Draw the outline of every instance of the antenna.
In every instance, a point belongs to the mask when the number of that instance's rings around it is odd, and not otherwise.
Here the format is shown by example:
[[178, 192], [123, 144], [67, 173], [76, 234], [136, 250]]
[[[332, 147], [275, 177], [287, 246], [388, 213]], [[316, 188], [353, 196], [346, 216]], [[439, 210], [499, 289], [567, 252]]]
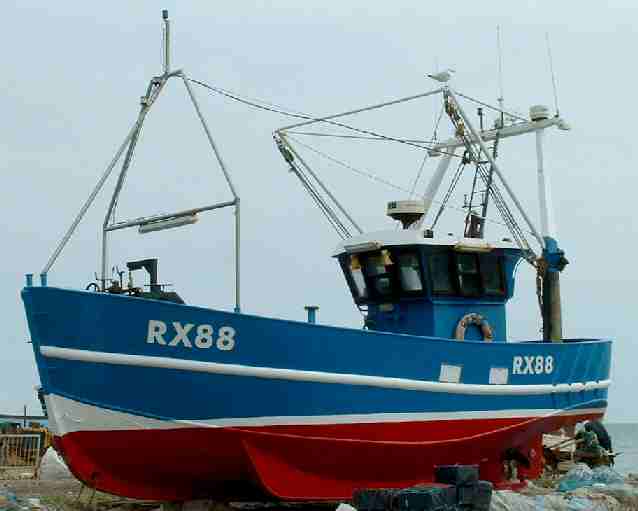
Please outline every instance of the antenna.
[[[497, 98], [501, 111], [503, 110], [504, 106], [503, 78], [502, 61], [501, 34], [500, 36], [500, 25], [497, 25], [496, 29], [497, 35], [497, 43], [498, 65], [498, 71], [499, 93], [499, 97]], [[503, 116], [503, 112], [501, 112], [502, 117]]]
[[163, 50], [164, 48], [163, 56], [163, 60], [164, 74], [168, 74], [170, 71], [170, 23], [168, 17], [168, 10], [164, 9], [162, 12], [162, 17], [164, 22], [163, 33]]
[[555, 74], [553, 65], [553, 61], [549, 36], [549, 32], [545, 32], [546, 39], [546, 43], [547, 47], [548, 57], [553, 88], [554, 102], [555, 106], [556, 116], [559, 116], [558, 98], [557, 91], [557, 87]]

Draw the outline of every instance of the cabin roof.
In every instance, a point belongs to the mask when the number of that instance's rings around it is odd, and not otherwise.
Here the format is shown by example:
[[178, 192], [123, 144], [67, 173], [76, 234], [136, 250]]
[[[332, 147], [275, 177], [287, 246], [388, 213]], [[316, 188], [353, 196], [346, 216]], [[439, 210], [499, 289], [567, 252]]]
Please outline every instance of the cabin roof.
[[514, 241], [504, 238], [500, 240], [489, 240], [473, 238], [466, 238], [461, 234], [442, 232], [434, 233], [432, 237], [425, 237], [425, 230], [419, 229], [405, 229], [401, 230], [387, 230], [371, 232], [353, 236], [339, 243], [333, 253], [333, 257], [348, 252], [364, 252], [385, 246], [400, 246], [415, 245], [446, 246], [455, 247], [459, 246], [472, 247], [478, 249], [506, 249], [519, 250]]

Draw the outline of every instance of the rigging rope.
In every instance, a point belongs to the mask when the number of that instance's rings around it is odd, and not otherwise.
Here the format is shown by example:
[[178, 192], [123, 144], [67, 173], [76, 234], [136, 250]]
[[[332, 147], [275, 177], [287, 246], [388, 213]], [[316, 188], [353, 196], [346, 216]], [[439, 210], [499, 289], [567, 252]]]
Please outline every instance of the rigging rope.
[[288, 135], [287, 138], [294, 141], [301, 146], [343, 167], [371, 180], [402, 192], [409, 193], [407, 189], [395, 184], [369, 172], [356, 168], [349, 164], [331, 156], [313, 147], [302, 142], [294, 137]]
[[[336, 164], [344, 168], [378, 183], [400, 192], [409, 193], [409, 190], [384, 179], [374, 174], [357, 168], [343, 161], [333, 157], [309, 145], [304, 143], [288, 134], [286, 138], [289, 140], [294, 140], [295, 143]], [[490, 223], [508, 228], [507, 224], [504, 223], [497, 220], [485, 218], [485, 221]], [[447, 204], [446, 203], [445, 208], [464, 213], [466, 212], [463, 208]], [[442, 204], [444, 201], [437, 200], [433, 200], [434, 203]]]
[[[275, 108], [271, 106], [264, 106], [252, 101], [242, 98], [235, 94], [228, 92], [195, 79], [187, 78], [190, 82], [194, 83], [226, 97], [255, 108], [299, 119], [321, 122], [350, 130], [355, 132], [372, 136], [382, 140], [395, 142], [426, 151], [433, 149], [433, 146], [423, 145], [404, 139], [383, 135], [372, 131], [354, 127], [347, 124], [327, 119], [323, 119], [300, 113], [293, 113], [279, 108]], [[436, 151], [442, 154], [450, 154], [455, 155], [439, 149]]]
[[[463, 141], [469, 161], [474, 161], [476, 165], [476, 170], [487, 188], [487, 193], [492, 197], [497, 208], [508, 229], [519, 247], [522, 251], [524, 256], [530, 263], [534, 264], [535, 258], [534, 254], [526, 239], [523, 231], [504, 199], [500, 190], [494, 181], [490, 179], [489, 172], [484, 166], [480, 159], [481, 150], [476, 151], [473, 143], [467, 135], [465, 126], [453, 103], [450, 100], [448, 95], [445, 99], [446, 111], [456, 129], [456, 135]], [[450, 185], [451, 189], [456, 186], [456, 181]]]
[[[311, 132], [305, 131], [290, 131], [286, 130], [285, 133], [290, 134], [303, 135], [319, 137], [342, 138], [346, 139], [369, 140], [375, 141], [384, 140], [383, 138], [369, 136], [357, 135], [351, 135], [332, 133]], [[423, 140], [417, 140], [405, 139], [411, 142], [418, 143], [428, 143]]]
[[424, 167], [429, 155], [426, 153], [422, 159], [418, 170], [414, 180], [410, 191], [409, 196], [411, 198], [414, 196], [417, 185], [420, 180]]
[[492, 110], [508, 116], [523, 122], [528, 122], [529, 120], [522, 115], [524, 114], [516, 113], [499, 108], [471, 97], [454, 90], [455, 94], [468, 100]]
[[[338, 214], [322, 196], [320, 191], [312, 184], [313, 179], [324, 191], [331, 200], [333, 204], [338, 207], [353, 226], [360, 232], [362, 232], [359, 227], [328, 190], [325, 186], [311, 170], [295, 152], [291, 145], [275, 134], [274, 139], [277, 146], [285, 160], [289, 164], [291, 172], [294, 172], [315, 203], [341, 238], [344, 239], [351, 237], [351, 233], [344, 223], [340, 219]], [[301, 163], [301, 167], [296, 163], [295, 154]], [[309, 175], [304, 172], [303, 167], [307, 170]]]
[[[189, 81], [218, 94], [251, 107], [293, 118], [321, 122], [359, 133], [359, 136], [300, 132], [287, 132], [299, 134], [321, 136], [330, 136], [344, 138], [355, 138], [395, 142], [422, 150], [428, 151], [434, 147], [432, 143], [421, 142], [383, 135], [370, 130], [363, 129], [329, 119], [314, 117], [300, 112], [296, 112], [262, 100], [244, 98], [232, 92], [189, 77]], [[507, 206], [499, 189], [493, 181], [488, 189], [505, 223], [483, 218], [483, 220], [506, 226], [510, 231], [521, 249], [530, 254], [531, 250], [522, 230]], [[289, 162], [292, 171], [296, 173], [303, 185], [333, 226], [341, 236], [350, 237], [349, 231], [339, 219], [335, 211], [331, 209], [321, 200], [319, 192], [315, 189], [309, 179], [294, 162]], [[352, 171], [385, 185], [412, 195], [420, 177], [427, 155], [424, 159], [419, 170], [411, 191], [405, 189], [370, 173], [357, 169], [310, 146], [294, 139], [296, 143]], [[459, 96], [496, 111], [523, 121], [528, 121], [524, 117], [489, 105], [466, 95], [456, 92]], [[449, 190], [436, 217], [435, 224], [443, 210], [448, 207], [462, 211], [464, 209], [448, 206]], [[471, 159], [478, 162], [471, 147], [471, 142], [467, 140], [463, 130], [457, 130], [457, 134], [470, 146]], [[479, 162], [477, 169], [483, 181], [487, 183], [487, 171]], [[454, 188], [459, 180], [463, 165], [462, 159], [452, 184]], [[437, 153], [463, 158], [459, 155], [442, 150], [438, 148]], [[443, 109], [435, 127], [436, 131], [442, 115]]]
[[346, 239], [351, 236], [351, 234], [345, 225], [341, 221], [335, 211], [322, 199], [320, 194], [314, 186], [307, 175], [292, 161], [289, 162], [292, 173], [293, 172], [296, 174], [303, 186], [311, 197], [314, 202], [341, 238]]
[[454, 175], [451, 183], [441, 203], [441, 205], [429, 230], [434, 230], [435, 227], [439, 219], [444, 211], [451, 196], [459, 181], [465, 166], [465, 161], [461, 160]]
[[[429, 153], [426, 153], [421, 161], [420, 165], [414, 180], [409, 196], [411, 199], [414, 195], [417, 186], [420, 179], [426, 162], [429, 156]], [[438, 138], [438, 128], [444, 112], [444, 107], [443, 104], [439, 112], [438, 117], [435, 121], [433, 132], [430, 143], [434, 143]]]
[[351, 234], [345, 225], [340, 220], [334, 210], [331, 209], [321, 198], [318, 191], [316, 189], [305, 174], [295, 164], [291, 164], [291, 168], [294, 168], [293, 172], [295, 172], [302, 184], [316, 204], [341, 238], [344, 239], [351, 237]]

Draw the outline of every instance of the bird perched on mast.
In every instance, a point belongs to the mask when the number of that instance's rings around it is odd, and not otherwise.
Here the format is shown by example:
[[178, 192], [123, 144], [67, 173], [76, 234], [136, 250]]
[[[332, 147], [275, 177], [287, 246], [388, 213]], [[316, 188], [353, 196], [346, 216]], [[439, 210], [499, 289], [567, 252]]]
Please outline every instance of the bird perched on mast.
[[452, 75], [455, 71], [452, 69], [446, 69], [446, 70], [432, 74], [427, 74], [428, 77], [439, 82], [440, 82], [444, 83], [449, 81], [452, 77]]

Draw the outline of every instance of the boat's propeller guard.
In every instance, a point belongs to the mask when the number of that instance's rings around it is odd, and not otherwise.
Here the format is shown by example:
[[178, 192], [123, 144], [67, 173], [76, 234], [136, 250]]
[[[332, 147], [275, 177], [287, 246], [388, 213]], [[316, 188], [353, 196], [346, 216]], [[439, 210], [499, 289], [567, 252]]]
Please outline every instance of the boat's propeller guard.
[[458, 340], [465, 340], [465, 332], [468, 326], [475, 325], [479, 327], [485, 341], [490, 342], [494, 339], [493, 331], [489, 323], [482, 315], [475, 313], [469, 313], [462, 317], [457, 326], [455, 332], [455, 338]]

